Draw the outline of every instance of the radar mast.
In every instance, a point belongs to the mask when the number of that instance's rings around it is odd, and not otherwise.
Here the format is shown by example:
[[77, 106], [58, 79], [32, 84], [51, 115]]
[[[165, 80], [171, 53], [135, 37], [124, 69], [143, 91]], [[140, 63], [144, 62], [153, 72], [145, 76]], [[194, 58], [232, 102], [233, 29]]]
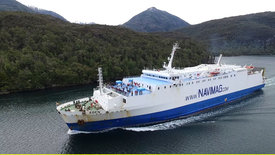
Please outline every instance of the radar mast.
[[168, 65], [166, 65], [165, 61], [163, 67], [168, 70], [171, 70], [172, 69], [172, 65], [175, 52], [177, 49], [181, 49], [180, 48], [177, 42], [173, 45], [173, 46], [171, 54], [171, 57], [168, 57], [168, 61], [169, 61]]
[[102, 92], [103, 88], [103, 82], [102, 69], [100, 66], [98, 69], [98, 76], [99, 80], [98, 78], [99, 86], [100, 93], [102, 96], [103, 90]]
[[221, 64], [220, 63], [222, 58], [222, 54], [221, 53], [216, 64], [220, 66]]

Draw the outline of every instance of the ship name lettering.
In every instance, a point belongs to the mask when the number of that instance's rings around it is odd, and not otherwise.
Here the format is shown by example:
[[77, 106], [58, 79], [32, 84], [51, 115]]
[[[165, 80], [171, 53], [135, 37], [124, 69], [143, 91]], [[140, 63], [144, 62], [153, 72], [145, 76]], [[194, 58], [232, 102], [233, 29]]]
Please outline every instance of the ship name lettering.
[[197, 94], [192, 95], [186, 96], [186, 101], [190, 100], [195, 99], [197, 98]]
[[198, 97], [202, 97], [214, 94], [223, 92], [228, 90], [229, 89], [228, 87], [224, 87], [221, 85], [215, 85], [217, 86], [206, 87], [208, 88], [203, 88], [198, 90]]

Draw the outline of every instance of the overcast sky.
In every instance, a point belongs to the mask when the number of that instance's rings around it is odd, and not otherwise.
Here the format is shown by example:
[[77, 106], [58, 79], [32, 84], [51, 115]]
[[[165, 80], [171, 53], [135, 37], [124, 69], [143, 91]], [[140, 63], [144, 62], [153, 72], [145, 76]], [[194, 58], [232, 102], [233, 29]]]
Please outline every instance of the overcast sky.
[[164, 10], [170, 13], [179, 17], [187, 22], [191, 24], [196, 24], [213, 19], [247, 14], [268, 11], [275, 11], [275, 0], [17, 0], [25, 5], [53, 11], [59, 14], [71, 22], [78, 22], [87, 23], [94, 22], [98, 24], [117, 25], [122, 24], [126, 22], [132, 17], [137, 14], [151, 7], [156, 7], [157, 9]]

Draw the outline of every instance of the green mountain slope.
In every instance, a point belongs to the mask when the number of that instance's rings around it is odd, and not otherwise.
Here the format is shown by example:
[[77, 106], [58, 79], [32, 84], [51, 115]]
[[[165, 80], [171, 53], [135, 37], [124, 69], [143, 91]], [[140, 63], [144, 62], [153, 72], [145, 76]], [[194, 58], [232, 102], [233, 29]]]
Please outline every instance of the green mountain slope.
[[[75, 85], [97, 82], [97, 66], [103, 66], [103, 76], [106, 81], [118, 79], [127, 76], [138, 75], [144, 67], [156, 68], [160, 68], [169, 55], [173, 44], [175, 40], [149, 34], [138, 33], [125, 28], [114, 26], [72, 24], [50, 16], [26, 13], [10, 12], [0, 12], [0, 93], [11, 92], [25, 90], [41, 89], [49, 87]], [[178, 40], [181, 48], [177, 51], [174, 65], [180, 67], [185, 66], [189, 66], [207, 62], [209, 54], [204, 47], [188, 39]]]
[[36, 8], [31, 7], [32, 10], [36, 13], [41, 14], [50, 15], [54, 17], [58, 18], [62, 20], [67, 21], [64, 17], [60, 15], [55, 12], [42, 9]]
[[60, 19], [66, 21], [66, 19], [60, 15], [52, 11], [45, 10], [36, 8], [28, 7], [15, 0], [0, 0], [0, 12], [3, 11], [14, 11], [25, 12], [34, 13], [50, 15], [52, 16]]
[[251, 54], [275, 54], [275, 12], [265, 12], [263, 13], [252, 14], [246, 15], [233, 17], [215, 20], [210, 21], [195, 25], [194, 25], [177, 30], [175, 33], [165, 34], [166, 35], [173, 36], [180, 39], [180, 36], [188, 36], [200, 41], [208, 45], [210, 51], [217, 53], [224, 53], [228, 55]]
[[124, 26], [131, 29], [135, 31], [142, 32], [164, 32], [173, 30], [184, 27], [189, 25], [188, 23], [178, 17], [175, 16], [165, 11], [163, 11], [159, 10], [154, 7], [153, 7], [144, 11], [130, 19], [129, 21], [123, 24], [123, 26]]
[[15, 0], [1, 0], [0, 3], [0, 11], [20, 11], [27, 12], [31, 12], [31, 9], [24, 5], [20, 3]]

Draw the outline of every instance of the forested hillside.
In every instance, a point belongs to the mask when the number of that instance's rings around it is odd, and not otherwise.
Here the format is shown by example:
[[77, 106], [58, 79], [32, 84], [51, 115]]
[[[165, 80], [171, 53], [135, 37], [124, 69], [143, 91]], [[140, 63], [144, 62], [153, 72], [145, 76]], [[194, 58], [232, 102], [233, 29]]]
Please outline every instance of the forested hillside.
[[[41, 89], [50, 87], [74, 85], [97, 82], [97, 67], [102, 65], [104, 81], [119, 79], [125, 76], [139, 75], [144, 67], [157, 68], [161, 67], [164, 61], [166, 61], [171, 51], [172, 46], [175, 40], [169, 39], [155, 35], [138, 33], [121, 27], [114, 26], [92, 25], [84, 25], [72, 24], [47, 15], [32, 14], [28, 13], [4, 12], [0, 12], [0, 93], [5, 93], [26, 90]], [[174, 66], [189, 66], [207, 62], [209, 55], [205, 48], [189, 39], [178, 40], [181, 47], [181, 49], [176, 52]]]
[[262, 13], [252, 14], [246, 15], [226, 18], [214, 20], [195, 25], [189, 26], [163, 35], [177, 38], [181, 38], [181, 36], [187, 36], [191, 37], [208, 45], [210, 51], [214, 53], [223, 53], [229, 55], [238, 55], [261, 54], [275, 54], [275, 12], [266, 12]]

